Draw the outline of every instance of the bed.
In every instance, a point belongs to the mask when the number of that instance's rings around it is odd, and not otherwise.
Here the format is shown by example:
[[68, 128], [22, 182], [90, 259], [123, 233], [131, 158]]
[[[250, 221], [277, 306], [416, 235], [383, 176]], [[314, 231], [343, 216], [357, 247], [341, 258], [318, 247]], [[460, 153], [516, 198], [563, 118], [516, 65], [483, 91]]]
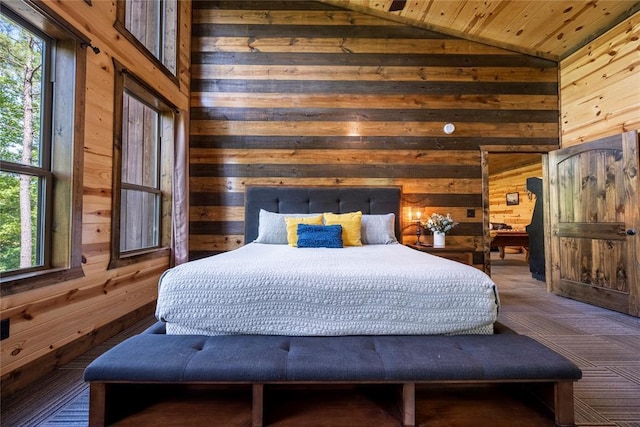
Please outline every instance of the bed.
[[[278, 188], [250, 187], [246, 192], [246, 245], [237, 250], [182, 265], [168, 271], [161, 279], [157, 315], [161, 320], [142, 334], [129, 338], [100, 356], [87, 367], [83, 378], [90, 383], [90, 426], [110, 425], [127, 415], [141, 423], [149, 401], [154, 409], [167, 403], [173, 420], [193, 415], [198, 403], [185, 398], [184, 393], [197, 390], [204, 409], [219, 400], [220, 387], [235, 386], [250, 388], [251, 408], [243, 423], [256, 427], [265, 426], [265, 401], [273, 405], [272, 387], [301, 386], [383, 385], [398, 399], [402, 426], [416, 426], [416, 385], [439, 387], [521, 383], [533, 386], [554, 413], [556, 425], [574, 425], [573, 384], [582, 374], [573, 363], [530, 337], [521, 336], [496, 323], [496, 333], [490, 334], [499, 307], [495, 284], [479, 269], [417, 251], [397, 243], [401, 231], [399, 220], [401, 194], [399, 188]], [[327, 248], [290, 247], [286, 244], [264, 243], [264, 217], [321, 212], [350, 213], [361, 210], [360, 236], [365, 245], [355, 247]], [[301, 304], [297, 295], [314, 296]], [[334, 318], [327, 322], [326, 309], [332, 309]], [[402, 333], [390, 334], [389, 325]], [[432, 319], [444, 317], [453, 324]], [[242, 283], [242, 279], [253, 281], [251, 286]], [[317, 271], [309, 263], [323, 266]], [[355, 275], [352, 265], [360, 264]], [[383, 230], [371, 226], [383, 224]], [[362, 422], [375, 424], [375, 419]]]
[[[167, 335], [273, 335], [296, 336], [481, 334], [491, 334], [497, 317], [499, 302], [496, 286], [487, 275], [475, 268], [411, 249], [399, 243], [401, 191], [399, 187], [273, 187], [251, 186], [246, 189], [245, 212], [245, 245], [239, 249], [177, 266], [164, 273], [160, 281], [156, 317], [166, 323]], [[291, 231], [282, 225], [286, 218], [322, 216], [322, 225], [308, 227], [325, 230], [328, 219], [341, 219], [355, 212], [362, 212], [358, 228], [361, 245], [346, 245], [342, 247], [313, 247], [291, 246], [281, 239]], [[350, 223], [342, 221], [341, 232], [346, 233]], [[351, 237], [342, 234], [345, 245]], [[332, 213], [343, 217], [323, 215]]]

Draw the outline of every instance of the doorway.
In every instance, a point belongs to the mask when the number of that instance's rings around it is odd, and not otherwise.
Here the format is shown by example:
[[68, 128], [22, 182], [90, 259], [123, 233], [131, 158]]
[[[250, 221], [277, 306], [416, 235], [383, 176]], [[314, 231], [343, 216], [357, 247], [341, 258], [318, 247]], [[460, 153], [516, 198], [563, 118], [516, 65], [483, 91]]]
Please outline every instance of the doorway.
[[[483, 174], [485, 181], [483, 188], [483, 197], [485, 217], [485, 269], [490, 275], [491, 269], [491, 259], [503, 263], [507, 260], [518, 260], [523, 269], [529, 269], [530, 250], [529, 239], [526, 228], [532, 223], [533, 213], [538, 203], [538, 210], [542, 211], [542, 200], [527, 188], [527, 179], [532, 178], [543, 180], [543, 157], [545, 153], [525, 151], [515, 151], [503, 152], [495, 150], [483, 151]], [[544, 280], [544, 259], [542, 265], [543, 278], [535, 277], [539, 280]], [[540, 241], [543, 247], [543, 235], [540, 233]]]

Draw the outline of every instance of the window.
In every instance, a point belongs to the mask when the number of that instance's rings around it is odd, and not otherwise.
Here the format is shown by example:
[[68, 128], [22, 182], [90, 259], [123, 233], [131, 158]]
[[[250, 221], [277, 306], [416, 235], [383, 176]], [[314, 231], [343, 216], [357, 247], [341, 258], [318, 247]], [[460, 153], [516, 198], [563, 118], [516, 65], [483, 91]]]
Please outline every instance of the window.
[[[84, 71], [86, 57], [83, 44], [91, 44], [63, 26], [43, 9], [32, 9], [20, 2], [14, 11], [3, 4], [0, 7], [0, 54], [3, 59], [0, 63], [0, 117], [3, 125], [0, 135], [0, 270], [3, 295], [82, 276], [80, 231], [82, 209], [81, 200], [82, 183], [81, 179], [83, 135]], [[55, 75], [64, 75], [64, 79], [56, 79]]]
[[119, 64], [115, 62], [116, 71], [115, 118], [115, 127], [121, 131], [114, 133], [114, 181], [112, 247], [110, 268], [128, 264], [153, 257], [166, 255], [170, 243], [171, 191], [171, 170], [173, 162], [174, 118], [174, 107], [153, 91]]
[[158, 65], [160, 69], [177, 83], [178, 33], [178, 19], [179, 15], [178, 0], [125, 0], [117, 2], [117, 17], [114, 27]]

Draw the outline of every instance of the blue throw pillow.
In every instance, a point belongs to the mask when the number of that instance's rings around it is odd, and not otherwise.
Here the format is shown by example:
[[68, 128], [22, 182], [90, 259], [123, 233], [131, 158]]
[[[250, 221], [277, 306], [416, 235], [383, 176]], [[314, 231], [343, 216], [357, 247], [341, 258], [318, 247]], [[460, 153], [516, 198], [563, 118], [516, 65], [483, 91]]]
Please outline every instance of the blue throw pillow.
[[326, 226], [322, 225], [318, 225], [298, 224], [297, 232], [298, 236], [297, 246], [300, 248], [317, 248], [321, 247], [330, 248], [343, 248], [342, 233], [342, 225], [330, 225]]

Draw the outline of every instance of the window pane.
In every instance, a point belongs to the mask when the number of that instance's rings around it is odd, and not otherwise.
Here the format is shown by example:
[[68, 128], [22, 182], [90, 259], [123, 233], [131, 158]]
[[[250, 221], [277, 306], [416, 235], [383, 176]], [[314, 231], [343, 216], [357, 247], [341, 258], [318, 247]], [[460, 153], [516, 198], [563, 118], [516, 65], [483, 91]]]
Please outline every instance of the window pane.
[[177, 74], [178, 7], [179, 2], [175, 0], [125, 0], [124, 5], [124, 28], [136, 39], [176, 77]]
[[161, 59], [159, 31], [160, 27], [160, 13], [162, 1], [136, 0], [126, 0], [125, 24], [127, 30], [149, 50], [156, 58]]
[[3, 51], [2, 56], [13, 59], [0, 61], [0, 79], [2, 86], [0, 97], [0, 116], [2, 120], [2, 129], [0, 147], [2, 159], [18, 163], [40, 166], [41, 97], [43, 93], [42, 80], [44, 41], [35, 34], [16, 24], [4, 15], [0, 15], [0, 38], [2, 45], [8, 49], [8, 54]]
[[178, 0], [164, 0], [164, 14], [163, 43], [164, 49], [162, 63], [175, 75], [177, 75], [177, 41], [178, 33], [177, 29], [178, 17]]
[[0, 172], [0, 226], [0, 272], [39, 266], [43, 264], [39, 242], [39, 224], [43, 219], [42, 214], [38, 208], [41, 196], [40, 191], [40, 178], [34, 176]]
[[159, 219], [159, 195], [157, 194], [134, 190], [129, 190], [123, 189], [121, 202], [120, 249], [122, 252], [155, 247], [159, 245], [158, 241]]
[[123, 100], [123, 124], [122, 147], [122, 182], [156, 188], [158, 187], [157, 179], [158, 147], [158, 127], [159, 113], [133, 97], [125, 93]]

